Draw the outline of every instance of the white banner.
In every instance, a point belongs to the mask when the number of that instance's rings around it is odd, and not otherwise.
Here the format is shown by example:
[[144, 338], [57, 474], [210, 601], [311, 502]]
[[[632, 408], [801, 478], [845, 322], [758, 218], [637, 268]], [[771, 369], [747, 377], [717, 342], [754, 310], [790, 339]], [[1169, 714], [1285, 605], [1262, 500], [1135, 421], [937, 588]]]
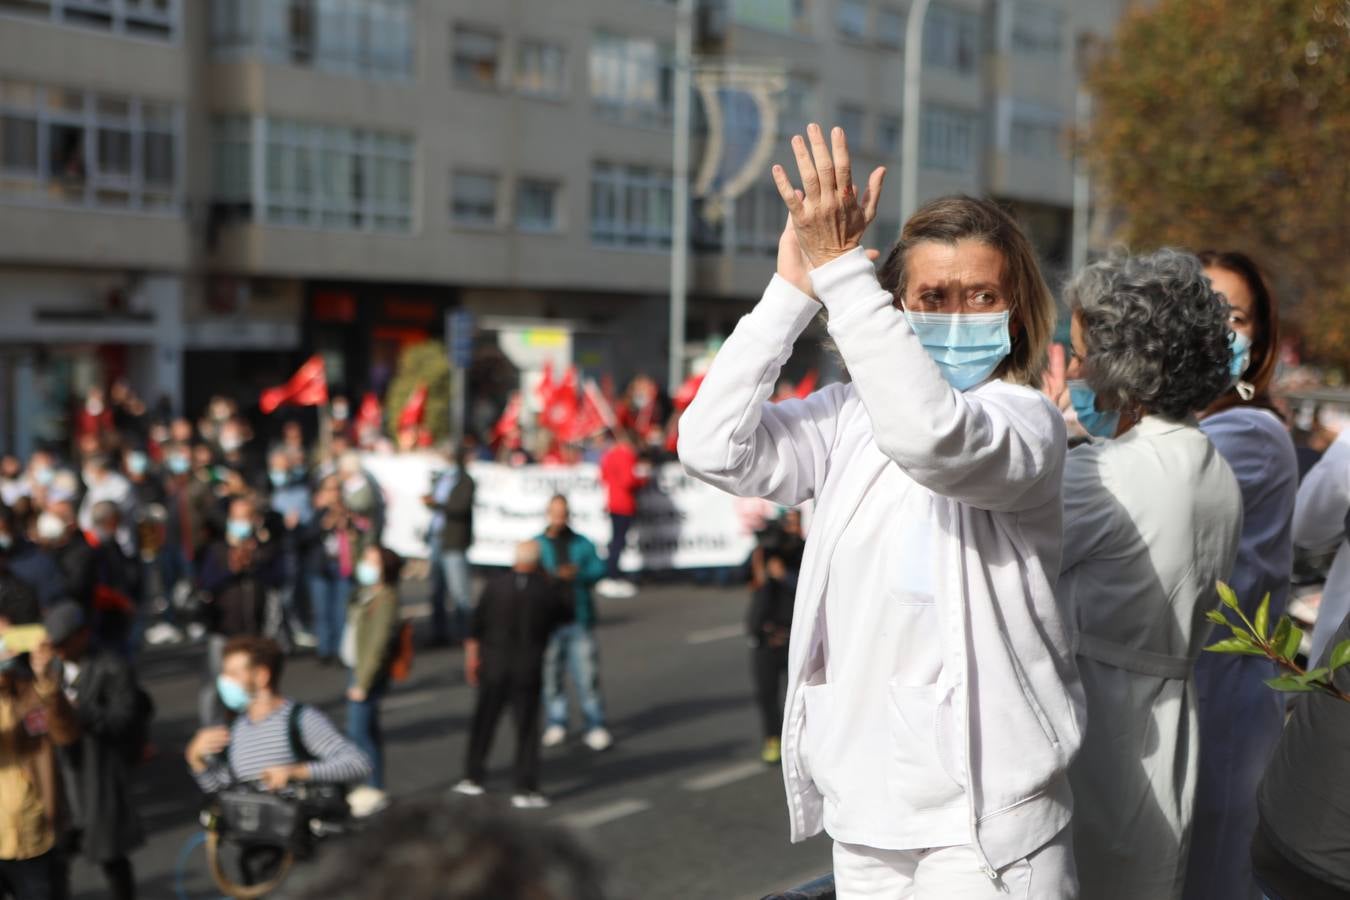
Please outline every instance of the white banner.
[[[637, 513], [620, 566], [628, 572], [742, 565], [755, 547], [751, 525], [763, 511], [763, 501], [742, 501], [687, 476], [677, 463], [657, 467], [653, 481], [639, 496]], [[547, 503], [557, 493], [569, 498], [573, 529], [594, 541], [604, 557], [612, 533], [597, 465], [561, 467], [529, 466], [517, 467], [475, 462], [468, 468], [477, 485], [474, 518], [475, 542], [468, 555], [473, 565], [510, 566], [516, 543], [536, 537], [544, 528]], [[429, 553], [426, 537], [432, 516], [422, 500], [430, 492], [433, 475], [444, 466], [443, 460], [432, 454], [366, 455], [365, 467], [382, 487], [386, 503], [385, 544], [403, 556], [425, 559]]]

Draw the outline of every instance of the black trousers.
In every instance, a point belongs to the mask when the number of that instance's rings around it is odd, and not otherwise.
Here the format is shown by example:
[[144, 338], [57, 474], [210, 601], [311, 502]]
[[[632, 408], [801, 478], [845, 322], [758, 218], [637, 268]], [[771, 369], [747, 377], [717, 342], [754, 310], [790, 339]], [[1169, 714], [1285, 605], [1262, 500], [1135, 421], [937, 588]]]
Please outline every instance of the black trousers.
[[1347, 893], [1339, 888], [1322, 881], [1314, 875], [1304, 871], [1285, 857], [1266, 835], [1264, 823], [1260, 823], [1256, 831], [1251, 848], [1253, 871], [1259, 886], [1270, 900], [1345, 900]]
[[516, 744], [514, 774], [514, 788], [521, 793], [539, 791], [540, 739], [540, 719], [543, 676], [521, 677], [485, 674], [479, 688], [471, 729], [466, 766], [466, 778], [480, 784], [485, 780], [487, 759], [499, 720], [508, 706], [512, 708], [516, 726]]
[[788, 668], [788, 646], [772, 647], [764, 641], [751, 650], [752, 675], [757, 703], [760, 710], [765, 738], [777, 738], [781, 735], [785, 684]]

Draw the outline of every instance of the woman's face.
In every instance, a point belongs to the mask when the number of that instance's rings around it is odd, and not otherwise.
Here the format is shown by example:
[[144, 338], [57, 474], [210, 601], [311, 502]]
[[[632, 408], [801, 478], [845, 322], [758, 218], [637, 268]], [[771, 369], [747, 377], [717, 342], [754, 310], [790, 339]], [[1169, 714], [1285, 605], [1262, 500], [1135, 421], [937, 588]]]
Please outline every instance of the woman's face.
[[1232, 308], [1230, 314], [1230, 326], [1233, 331], [1242, 334], [1254, 342], [1256, 335], [1256, 323], [1253, 297], [1244, 279], [1236, 273], [1223, 268], [1211, 268], [1204, 269], [1204, 274], [1210, 281], [1215, 291], [1223, 295]]
[[981, 242], [970, 240], [962, 240], [952, 244], [934, 241], [922, 241], [909, 250], [907, 261], [907, 284], [904, 307], [913, 312], [956, 314], [998, 313], [1011, 310], [1011, 301], [1003, 285], [1005, 261], [1001, 252]]

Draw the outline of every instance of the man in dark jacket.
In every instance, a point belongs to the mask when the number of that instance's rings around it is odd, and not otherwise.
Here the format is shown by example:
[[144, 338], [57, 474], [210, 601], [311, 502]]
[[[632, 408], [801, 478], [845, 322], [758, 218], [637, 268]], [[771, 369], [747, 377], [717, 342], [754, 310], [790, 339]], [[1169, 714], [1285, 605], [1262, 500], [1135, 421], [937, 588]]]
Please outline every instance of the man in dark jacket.
[[[464, 639], [471, 613], [470, 572], [467, 553], [473, 542], [473, 510], [475, 495], [475, 483], [466, 470], [464, 452], [456, 452], [449, 467], [434, 479], [431, 493], [423, 500], [434, 513], [429, 535], [434, 557], [439, 546], [439, 556], [434, 559], [432, 606], [433, 644], [448, 644], [452, 638]], [[454, 608], [454, 628], [452, 633], [446, 607], [447, 593]]]
[[142, 750], [149, 714], [129, 663], [116, 651], [91, 649], [91, 634], [80, 606], [68, 600], [48, 609], [43, 621], [50, 642], [61, 663], [63, 688], [73, 705], [82, 732], [79, 742], [61, 748], [60, 761], [74, 826], [73, 842], [90, 861], [102, 867], [109, 886], [109, 896], [119, 900], [135, 898], [135, 880], [129, 854], [144, 843], [144, 832], [131, 795], [130, 770]]
[[37, 518], [37, 537], [42, 547], [61, 571], [66, 594], [87, 610], [92, 609], [97, 578], [95, 554], [84, 535], [77, 526], [75, 510], [68, 502], [51, 504], [50, 509]]
[[471, 729], [465, 777], [454, 790], [469, 796], [482, 795], [487, 757], [498, 720], [508, 704], [514, 708], [517, 730], [514, 807], [522, 809], [546, 808], [548, 801], [539, 792], [538, 770], [540, 753], [539, 726], [544, 651], [554, 630], [573, 616], [572, 599], [561, 584], [539, 570], [540, 545], [532, 541], [518, 544], [514, 568], [489, 580], [475, 613], [470, 639], [466, 643], [466, 678], [479, 691]]
[[797, 583], [805, 545], [802, 535], [800, 511], [788, 509], [780, 520], [771, 523], [760, 533], [752, 561], [752, 599], [747, 618], [747, 630], [751, 646], [752, 670], [757, 702], [760, 708], [764, 737], [761, 758], [766, 764], [777, 765], [781, 759], [781, 733], [784, 701], [783, 694], [788, 672], [788, 640], [791, 629]]

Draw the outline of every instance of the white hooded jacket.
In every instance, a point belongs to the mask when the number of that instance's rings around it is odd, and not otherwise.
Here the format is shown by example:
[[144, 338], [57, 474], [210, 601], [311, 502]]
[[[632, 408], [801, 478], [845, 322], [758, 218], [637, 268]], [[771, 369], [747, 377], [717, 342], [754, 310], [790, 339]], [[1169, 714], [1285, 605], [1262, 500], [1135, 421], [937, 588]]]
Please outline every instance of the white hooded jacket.
[[[947, 383], [859, 249], [812, 272], [813, 287], [829, 312], [829, 329], [849, 368], [853, 384], [829, 386], [800, 401], [766, 403], [797, 338], [821, 307], [779, 276], [726, 342], [680, 423], [679, 456], [690, 474], [737, 495], [765, 497], [783, 505], [817, 501], [796, 597], [783, 736], [783, 765], [793, 841], [801, 841], [823, 830], [823, 797], [800, 763], [805, 714], [802, 687], [823, 680], [821, 611], [835, 543], [884, 466], [897, 465], [931, 496], [932, 573], [942, 658], [934, 731], [944, 766], [966, 790], [973, 845], [990, 875], [1037, 850], [1069, 824], [1072, 805], [1065, 771], [1079, 746], [1084, 709], [1067, 622], [1054, 598], [1062, 535], [1061, 481], [1066, 449], [1065, 423], [1057, 410], [1038, 391], [994, 380], [960, 393]], [[856, 602], [881, 602], [884, 592], [859, 584]]]

